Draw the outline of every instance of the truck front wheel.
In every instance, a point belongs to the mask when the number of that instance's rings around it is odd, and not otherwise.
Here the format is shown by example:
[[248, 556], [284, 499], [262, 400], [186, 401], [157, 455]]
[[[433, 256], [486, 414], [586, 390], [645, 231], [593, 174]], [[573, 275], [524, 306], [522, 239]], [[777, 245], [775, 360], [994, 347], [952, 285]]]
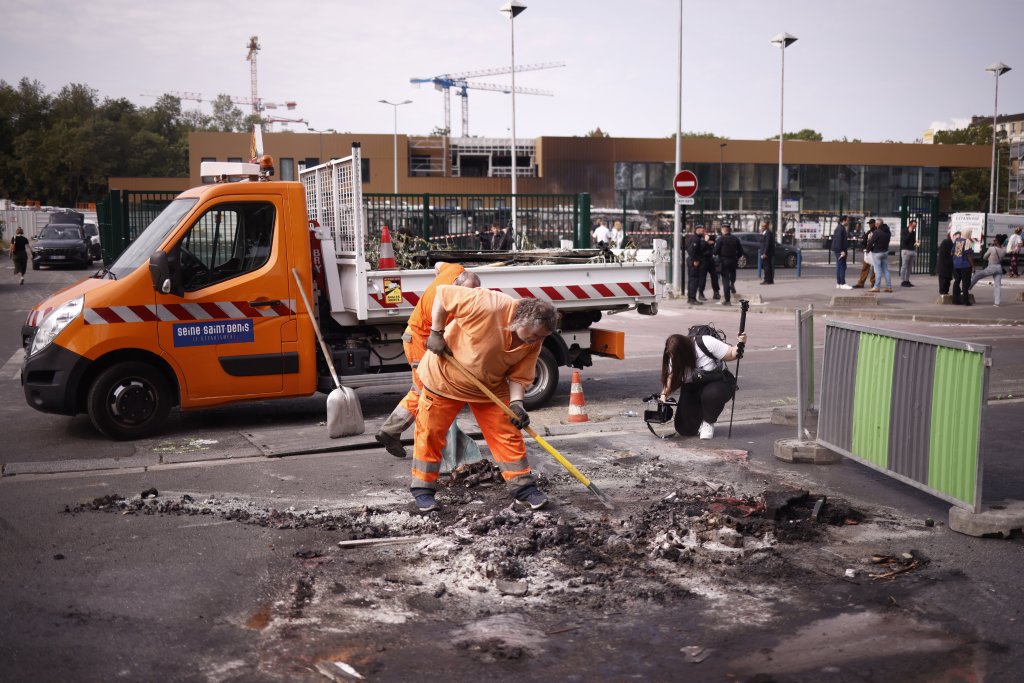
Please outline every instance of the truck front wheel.
[[169, 413], [170, 403], [168, 383], [159, 370], [146, 363], [132, 361], [118, 363], [104, 370], [96, 377], [89, 390], [87, 398], [88, 413], [93, 424], [104, 435], [117, 440], [129, 440], [145, 437], [157, 431], [162, 425]]
[[534, 410], [544, 406], [550, 400], [557, 388], [558, 382], [558, 365], [553, 353], [547, 347], [542, 347], [536, 366], [534, 383], [527, 388], [524, 398], [525, 407], [529, 410]]

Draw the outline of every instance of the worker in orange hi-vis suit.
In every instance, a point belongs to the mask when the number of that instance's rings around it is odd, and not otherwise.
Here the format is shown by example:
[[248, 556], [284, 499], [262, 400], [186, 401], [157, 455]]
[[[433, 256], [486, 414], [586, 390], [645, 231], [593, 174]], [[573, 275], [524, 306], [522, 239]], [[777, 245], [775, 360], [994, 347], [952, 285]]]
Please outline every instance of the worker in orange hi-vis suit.
[[[517, 503], [536, 510], [547, 504], [547, 498], [537, 487], [530, 468], [521, 429], [529, 425], [529, 417], [523, 403], [526, 388], [534, 381], [535, 367], [545, 338], [558, 328], [558, 313], [548, 300], [516, 299], [502, 293], [484, 289], [470, 289], [448, 285], [437, 288], [432, 311], [433, 324], [425, 346], [431, 353], [425, 354], [418, 369], [423, 386], [416, 419], [411, 487], [418, 509], [425, 513], [438, 508], [435, 493], [447, 431], [461, 409], [468, 403], [504, 479]], [[486, 387], [507, 404], [517, 418], [512, 419], [453, 364], [444, 359], [449, 353]]]
[[428, 286], [414, 308], [402, 337], [404, 351], [412, 369], [412, 387], [389, 416], [375, 435], [375, 439], [392, 455], [398, 457], [406, 457], [406, 451], [401, 442], [401, 435], [415, 420], [422, 384], [418, 372], [418, 365], [426, 351], [425, 343], [430, 331], [432, 323], [431, 311], [435, 297], [436, 287], [451, 284], [469, 288], [479, 287], [480, 283], [479, 277], [474, 273], [466, 270], [462, 265], [440, 262], [435, 265], [436, 277]]

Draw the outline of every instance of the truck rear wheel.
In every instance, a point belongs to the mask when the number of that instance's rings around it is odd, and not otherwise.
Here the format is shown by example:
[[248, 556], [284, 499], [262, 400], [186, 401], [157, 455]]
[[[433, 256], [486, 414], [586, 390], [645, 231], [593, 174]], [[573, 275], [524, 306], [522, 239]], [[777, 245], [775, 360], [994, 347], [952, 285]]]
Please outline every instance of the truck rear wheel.
[[557, 388], [559, 376], [558, 365], [553, 353], [547, 347], [542, 347], [536, 366], [534, 383], [527, 388], [524, 398], [525, 407], [529, 410], [534, 410], [544, 406], [550, 400]]
[[102, 371], [93, 382], [87, 395], [87, 407], [92, 424], [103, 434], [116, 440], [131, 440], [151, 435], [161, 427], [169, 413], [170, 403], [168, 383], [159, 370], [145, 363], [134, 361], [118, 363]]

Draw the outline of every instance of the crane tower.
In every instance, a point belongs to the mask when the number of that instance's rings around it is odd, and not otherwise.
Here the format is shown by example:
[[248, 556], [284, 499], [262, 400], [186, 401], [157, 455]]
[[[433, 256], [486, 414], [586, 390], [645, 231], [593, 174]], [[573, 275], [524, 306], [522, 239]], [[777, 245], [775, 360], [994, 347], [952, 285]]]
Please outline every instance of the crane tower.
[[246, 59], [251, 62], [251, 92], [252, 110], [253, 114], [259, 115], [262, 108], [258, 97], [257, 84], [257, 54], [260, 49], [257, 36], [251, 36], [248, 45], [248, 51]]

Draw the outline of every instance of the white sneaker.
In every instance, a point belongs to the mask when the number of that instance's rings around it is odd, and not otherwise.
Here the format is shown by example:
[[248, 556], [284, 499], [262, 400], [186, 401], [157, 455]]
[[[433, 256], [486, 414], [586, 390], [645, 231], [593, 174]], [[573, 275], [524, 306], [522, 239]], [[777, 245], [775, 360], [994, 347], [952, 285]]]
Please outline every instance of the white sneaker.
[[714, 435], [714, 425], [704, 422], [702, 422], [699, 428], [699, 435], [698, 433], [700, 439], [712, 439]]
[[847, 284], [842, 284], [844, 285], [840, 285], [839, 288], [845, 290], [849, 290], [853, 288], [853, 287]]

